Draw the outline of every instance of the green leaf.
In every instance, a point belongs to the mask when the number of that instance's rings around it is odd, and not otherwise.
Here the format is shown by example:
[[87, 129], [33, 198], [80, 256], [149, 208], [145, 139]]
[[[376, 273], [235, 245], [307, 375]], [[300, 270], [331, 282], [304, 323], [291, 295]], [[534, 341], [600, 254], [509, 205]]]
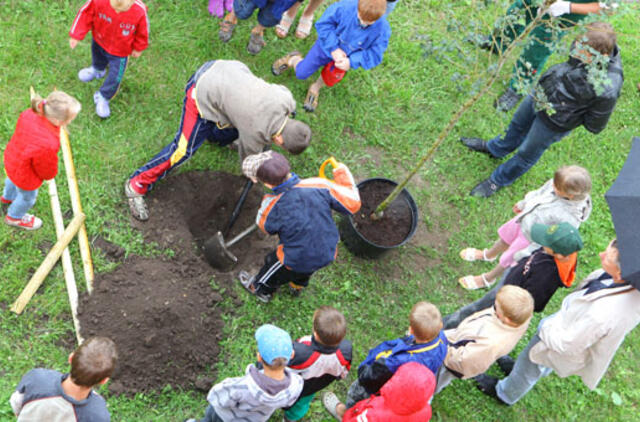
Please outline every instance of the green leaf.
[[612, 400], [614, 404], [614, 405], [619, 406], [621, 405], [623, 401], [621, 396], [616, 392], [612, 392], [611, 395]]

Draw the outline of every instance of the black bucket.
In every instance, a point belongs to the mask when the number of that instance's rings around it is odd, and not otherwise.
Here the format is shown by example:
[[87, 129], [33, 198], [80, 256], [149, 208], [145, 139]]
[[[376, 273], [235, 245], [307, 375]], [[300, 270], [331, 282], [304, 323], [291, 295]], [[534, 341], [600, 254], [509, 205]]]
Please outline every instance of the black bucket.
[[[405, 244], [410, 240], [415, 233], [417, 227], [418, 217], [418, 210], [415, 201], [407, 190], [403, 189], [395, 201], [405, 200], [411, 211], [411, 225], [409, 233], [400, 243], [390, 246], [379, 245], [363, 237], [361, 233], [357, 231], [352, 216], [341, 216], [338, 225], [341, 239], [349, 251], [353, 254], [360, 257], [373, 259], [378, 258], [389, 251]], [[383, 182], [394, 187], [398, 184], [391, 180], [383, 178], [371, 178], [360, 182], [357, 186], [360, 190], [366, 185], [373, 182]]]

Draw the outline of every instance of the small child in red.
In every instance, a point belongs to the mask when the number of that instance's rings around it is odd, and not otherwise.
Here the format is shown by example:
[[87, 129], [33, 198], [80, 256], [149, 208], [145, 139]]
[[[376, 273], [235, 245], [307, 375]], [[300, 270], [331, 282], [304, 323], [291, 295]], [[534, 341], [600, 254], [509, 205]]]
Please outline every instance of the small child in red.
[[84, 83], [107, 76], [100, 90], [94, 93], [94, 101], [96, 105], [96, 112], [100, 118], [107, 118], [110, 114], [109, 102], [117, 93], [127, 66], [129, 54], [135, 58], [139, 57], [148, 46], [149, 25], [147, 14], [147, 8], [141, 0], [88, 0], [79, 10], [70, 30], [70, 46], [73, 50], [91, 29], [92, 33], [92, 66], [79, 70], [78, 77]]
[[35, 94], [31, 101], [31, 108], [22, 112], [19, 118], [13, 135], [6, 147], [4, 153], [4, 166], [7, 177], [5, 181], [3, 195], [0, 199], [1, 204], [9, 205], [7, 214], [4, 221], [9, 225], [29, 230], [36, 230], [42, 226], [42, 220], [26, 212], [32, 208], [36, 201], [38, 190], [44, 180], [54, 179], [58, 171], [58, 158], [57, 154], [60, 146], [60, 127], [69, 124], [77, 115], [81, 108], [80, 104], [76, 99], [61, 91], [54, 91], [45, 100]]

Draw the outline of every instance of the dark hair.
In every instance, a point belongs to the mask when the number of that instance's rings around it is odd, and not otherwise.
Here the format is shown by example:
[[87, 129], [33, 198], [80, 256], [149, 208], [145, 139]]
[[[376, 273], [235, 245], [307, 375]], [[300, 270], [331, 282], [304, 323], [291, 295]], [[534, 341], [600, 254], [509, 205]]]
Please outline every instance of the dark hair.
[[343, 314], [335, 308], [325, 305], [316, 309], [313, 316], [313, 328], [317, 336], [316, 340], [327, 346], [337, 346], [344, 338], [346, 334], [346, 320]]
[[297, 120], [289, 119], [282, 131], [283, 143], [282, 147], [292, 154], [296, 155], [302, 153], [307, 148], [311, 141], [312, 133], [308, 125]]
[[277, 186], [285, 181], [290, 171], [290, 166], [288, 160], [283, 155], [276, 152], [272, 152], [271, 157], [263, 162], [258, 169], [255, 176], [263, 183], [266, 183], [273, 186]]
[[263, 358], [262, 364], [266, 367], [273, 370], [277, 370], [286, 367], [288, 361], [289, 360], [283, 357], [277, 357], [279, 358], [274, 358], [271, 363], [272, 364], [267, 364]]
[[584, 36], [586, 39], [586, 44], [603, 55], [609, 55], [613, 52], [616, 45], [617, 39], [614, 29], [608, 22], [593, 22], [587, 26], [587, 31]]
[[115, 344], [111, 339], [104, 337], [92, 337], [86, 341], [74, 351], [71, 363], [70, 377], [75, 384], [86, 387], [93, 387], [102, 381], [106, 378], [110, 377], [114, 370], [117, 362], [117, 352]]

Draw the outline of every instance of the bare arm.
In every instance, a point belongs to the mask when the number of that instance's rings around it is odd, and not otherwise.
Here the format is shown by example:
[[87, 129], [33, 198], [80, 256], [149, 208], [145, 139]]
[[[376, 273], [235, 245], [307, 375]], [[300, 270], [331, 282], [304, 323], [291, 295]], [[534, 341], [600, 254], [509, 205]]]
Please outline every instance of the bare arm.
[[585, 15], [593, 13], [598, 13], [604, 8], [601, 8], [599, 2], [587, 3], [576, 3], [572, 2], [570, 8], [571, 13]]

